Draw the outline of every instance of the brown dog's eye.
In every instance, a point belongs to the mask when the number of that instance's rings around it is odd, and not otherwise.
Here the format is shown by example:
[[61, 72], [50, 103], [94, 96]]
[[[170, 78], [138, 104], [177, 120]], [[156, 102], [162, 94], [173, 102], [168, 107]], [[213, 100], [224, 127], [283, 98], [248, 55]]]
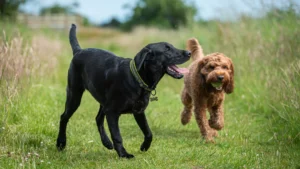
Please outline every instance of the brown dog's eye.
[[214, 69], [215, 67], [211, 65], [209, 67], [210, 69]]
[[229, 68], [226, 66], [222, 66], [222, 68], [227, 70]]

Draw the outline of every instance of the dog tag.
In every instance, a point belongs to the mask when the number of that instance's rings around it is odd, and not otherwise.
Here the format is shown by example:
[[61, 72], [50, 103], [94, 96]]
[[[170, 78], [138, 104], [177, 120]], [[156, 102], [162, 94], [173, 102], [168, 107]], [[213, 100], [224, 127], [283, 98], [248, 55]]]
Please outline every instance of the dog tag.
[[151, 103], [153, 101], [158, 101], [158, 97], [151, 97], [150, 99]]

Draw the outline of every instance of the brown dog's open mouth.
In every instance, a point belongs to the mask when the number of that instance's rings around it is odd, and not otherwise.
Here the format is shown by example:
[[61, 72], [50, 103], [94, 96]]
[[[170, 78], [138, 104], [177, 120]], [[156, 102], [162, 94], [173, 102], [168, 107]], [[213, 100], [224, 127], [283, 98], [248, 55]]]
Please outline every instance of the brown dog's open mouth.
[[168, 66], [166, 70], [167, 74], [174, 78], [179, 79], [183, 77], [183, 74], [185, 74], [189, 72], [189, 69], [185, 68], [180, 68], [175, 65], [170, 65], [172, 66]]
[[222, 91], [222, 85], [224, 85], [220, 82], [213, 82], [215, 83], [211, 83], [211, 84], [215, 89], [220, 91], [221, 89]]

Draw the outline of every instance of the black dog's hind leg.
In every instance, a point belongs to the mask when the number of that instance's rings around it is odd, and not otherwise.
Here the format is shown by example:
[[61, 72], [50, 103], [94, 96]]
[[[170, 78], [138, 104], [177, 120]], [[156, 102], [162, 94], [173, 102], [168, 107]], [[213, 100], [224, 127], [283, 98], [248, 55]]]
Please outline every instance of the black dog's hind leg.
[[100, 105], [99, 111], [96, 117], [96, 121], [99, 133], [100, 133], [101, 140], [103, 145], [108, 149], [113, 149], [113, 146], [105, 131], [104, 126], [104, 122], [105, 114], [103, 110], [103, 106]]
[[58, 149], [58, 150], [62, 150], [65, 148], [66, 144], [66, 132], [67, 124], [69, 120], [75, 111], [76, 111], [80, 104], [82, 95], [84, 91], [84, 89], [82, 85], [81, 84], [80, 78], [77, 76], [76, 72], [73, 71], [72, 67], [70, 67], [69, 72], [68, 80], [67, 93], [67, 97], [65, 105], [65, 110], [63, 114], [61, 116], [60, 121], [59, 132], [56, 145]]
[[151, 144], [152, 140], [152, 133], [148, 125], [147, 119], [146, 118], [145, 113], [141, 113], [139, 114], [134, 114], [134, 117], [138, 125], [142, 131], [144, 135], [144, 141], [141, 146], [140, 149], [142, 151], [147, 151], [149, 148]]
[[121, 116], [117, 113], [109, 111], [107, 111], [105, 112], [108, 125], [111, 135], [113, 142], [114, 149], [116, 150], [119, 156], [120, 157], [131, 158], [135, 157], [131, 154], [127, 153], [127, 152], [123, 146], [121, 134], [120, 136], [119, 124], [118, 126], [119, 116]]
[[63, 150], [65, 148], [66, 144], [66, 132], [67, 124], [69, 120], [73, 114], [77, 109], [79, 107], [82, 95], [84, 90], [83, 89], [81, 90], [72, 91], [72, 89], [68, 88], [67, 94], [67, 98], [64, 112], [61, 116], [59, 130], [59, 132], [56, 145], [59, 150]]

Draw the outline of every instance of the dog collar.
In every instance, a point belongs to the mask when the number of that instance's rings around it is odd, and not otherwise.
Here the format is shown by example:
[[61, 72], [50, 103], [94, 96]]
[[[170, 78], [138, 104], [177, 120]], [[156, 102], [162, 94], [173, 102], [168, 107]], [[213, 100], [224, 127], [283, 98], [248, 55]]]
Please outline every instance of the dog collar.
[[149, 88], [149, 87], [143, 80], [140, 76], [137, 70], [136, 65], [134, 60], [133, 58], [130, 62], [130, 70], [133, 75], [138, 83], [139, 83], [140, 87], [141, 87], [146, 90], [150, 92], [153, 92], [151, 91], [156, 89], [153, 89]]

